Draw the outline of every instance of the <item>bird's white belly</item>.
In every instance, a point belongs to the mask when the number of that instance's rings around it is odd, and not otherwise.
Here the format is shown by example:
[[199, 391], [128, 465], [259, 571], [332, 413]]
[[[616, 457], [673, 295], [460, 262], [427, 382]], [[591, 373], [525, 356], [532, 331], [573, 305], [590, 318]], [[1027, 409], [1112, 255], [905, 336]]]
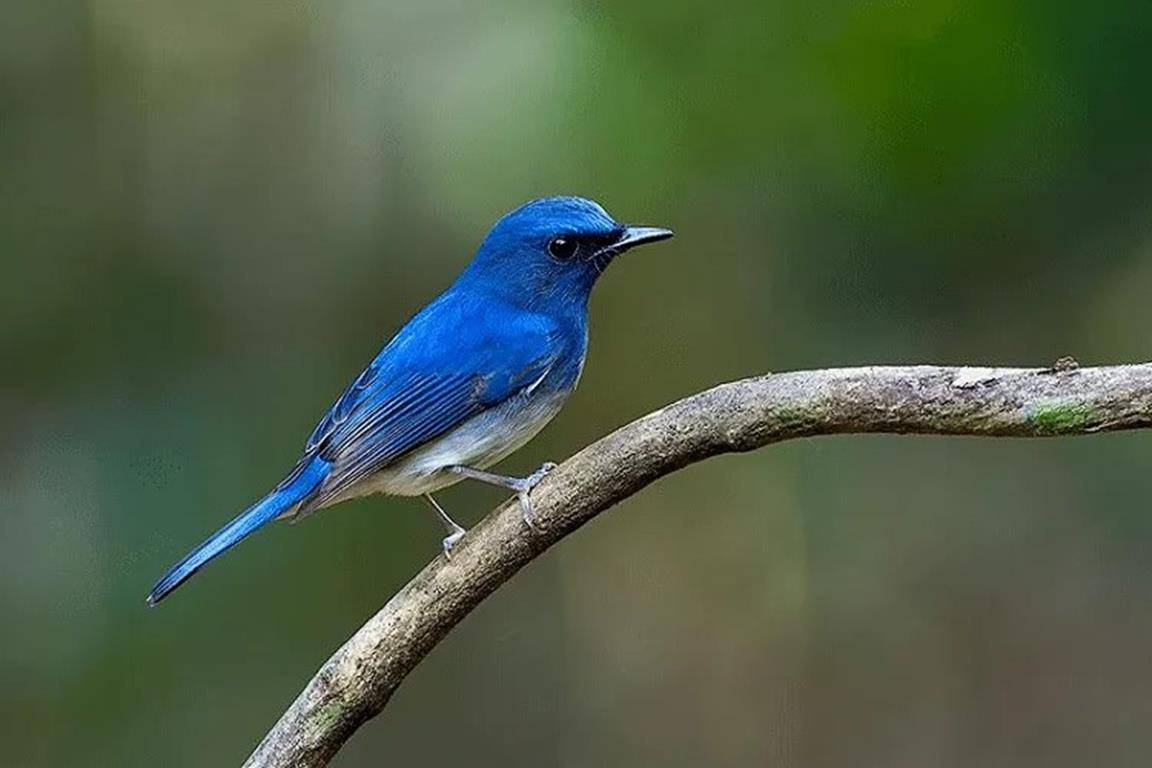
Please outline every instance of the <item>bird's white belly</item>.
[[461, 476], [443, 470], [449, 466], [461, 465], [483, 469], [495, 464], [525, 444], [555, 417], [566, 400], [567, 393], [528, 393], [475, 416], [446, 434], [410, 452], [392, 464], [364, 480], [332, 502], [378, 493], [406, 496], [414, 496], [432, 492], [461, 481]]

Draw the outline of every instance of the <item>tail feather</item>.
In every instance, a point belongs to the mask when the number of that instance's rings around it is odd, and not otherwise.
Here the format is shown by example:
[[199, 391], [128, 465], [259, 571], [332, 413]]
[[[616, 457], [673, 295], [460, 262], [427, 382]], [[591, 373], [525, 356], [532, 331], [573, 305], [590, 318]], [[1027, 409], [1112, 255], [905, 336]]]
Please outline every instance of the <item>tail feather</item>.
[[288, 481], [225, 525], [176, 564], [155, 585], [146, 599], [150, 606], [156, 605], [209, 562], [279, 516], [288, 513], [315, 490], [326, 475], [327, 463], [315, 457], [302, 471], [294, 471]]

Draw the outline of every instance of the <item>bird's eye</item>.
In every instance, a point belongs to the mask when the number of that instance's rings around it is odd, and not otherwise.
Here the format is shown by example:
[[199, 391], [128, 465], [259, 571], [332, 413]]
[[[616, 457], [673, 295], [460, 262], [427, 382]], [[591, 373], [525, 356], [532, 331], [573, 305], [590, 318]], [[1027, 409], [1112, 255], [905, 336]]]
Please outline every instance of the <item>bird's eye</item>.
[[566, 261], [572, 258], [576, 253], [579, 245], [575, 239], [567, 237], [556, 237], [549, 242], [548, 246], [548, 250], [551, 255], [557, 259]]

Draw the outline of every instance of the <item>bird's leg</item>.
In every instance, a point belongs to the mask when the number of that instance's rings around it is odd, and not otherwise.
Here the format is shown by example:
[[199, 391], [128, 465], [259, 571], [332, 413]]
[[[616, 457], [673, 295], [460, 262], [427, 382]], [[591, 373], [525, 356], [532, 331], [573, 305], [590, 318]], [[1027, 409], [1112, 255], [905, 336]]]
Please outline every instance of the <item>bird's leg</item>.
[[448, 536], [445, 537], [442, 542], [443, 550], [446, 558], [451, 560], [451, 551], [454, 546], [465, 534], [467, 531], [453, 520], [430, 494], [424, 494], [423, 497], [434, 510], [448, 532]]
[[447, 467], [449, 471], [467, 478], [514, 491], [519, 501], [524, 521], [530, 528], [537, 530], [536, 514], [530, 498], [530, 492], [545, 476], [557, 466], [554, 462], [545, 462], [541, 467], [529, 476], [520, 478], [501, 475], [461, 465]]

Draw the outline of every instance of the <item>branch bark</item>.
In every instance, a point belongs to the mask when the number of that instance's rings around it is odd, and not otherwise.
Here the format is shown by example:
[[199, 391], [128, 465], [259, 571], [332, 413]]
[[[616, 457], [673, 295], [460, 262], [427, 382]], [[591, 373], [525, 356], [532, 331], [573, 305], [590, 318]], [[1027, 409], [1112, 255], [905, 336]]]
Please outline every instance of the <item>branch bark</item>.
[[533, 559], [592, 518], [661, 477], [717, 454], [748, 451], [792, 438], [851, 433], [937, 434], [995, 437], [1052, 437], [1152, 427], [1152, 364], [1078, 369], [1072, 362], [1046, 369], [1003, 369], [920, 366], [841, 369], [766, 375], [725, 384], [679, 401], [623, 427], [579, 452], [546, 477], [532, 494], [541, 529], [534, 533], [526, 529], [515, 501], [505, 503], [474, 527], [454, 550], [452, 561], [437, 556], [327, 661], [244, 764], [247, 768], [323, 767], [363, 723], [380, 713], [404, 678], [435, 645], [479, 603]]

